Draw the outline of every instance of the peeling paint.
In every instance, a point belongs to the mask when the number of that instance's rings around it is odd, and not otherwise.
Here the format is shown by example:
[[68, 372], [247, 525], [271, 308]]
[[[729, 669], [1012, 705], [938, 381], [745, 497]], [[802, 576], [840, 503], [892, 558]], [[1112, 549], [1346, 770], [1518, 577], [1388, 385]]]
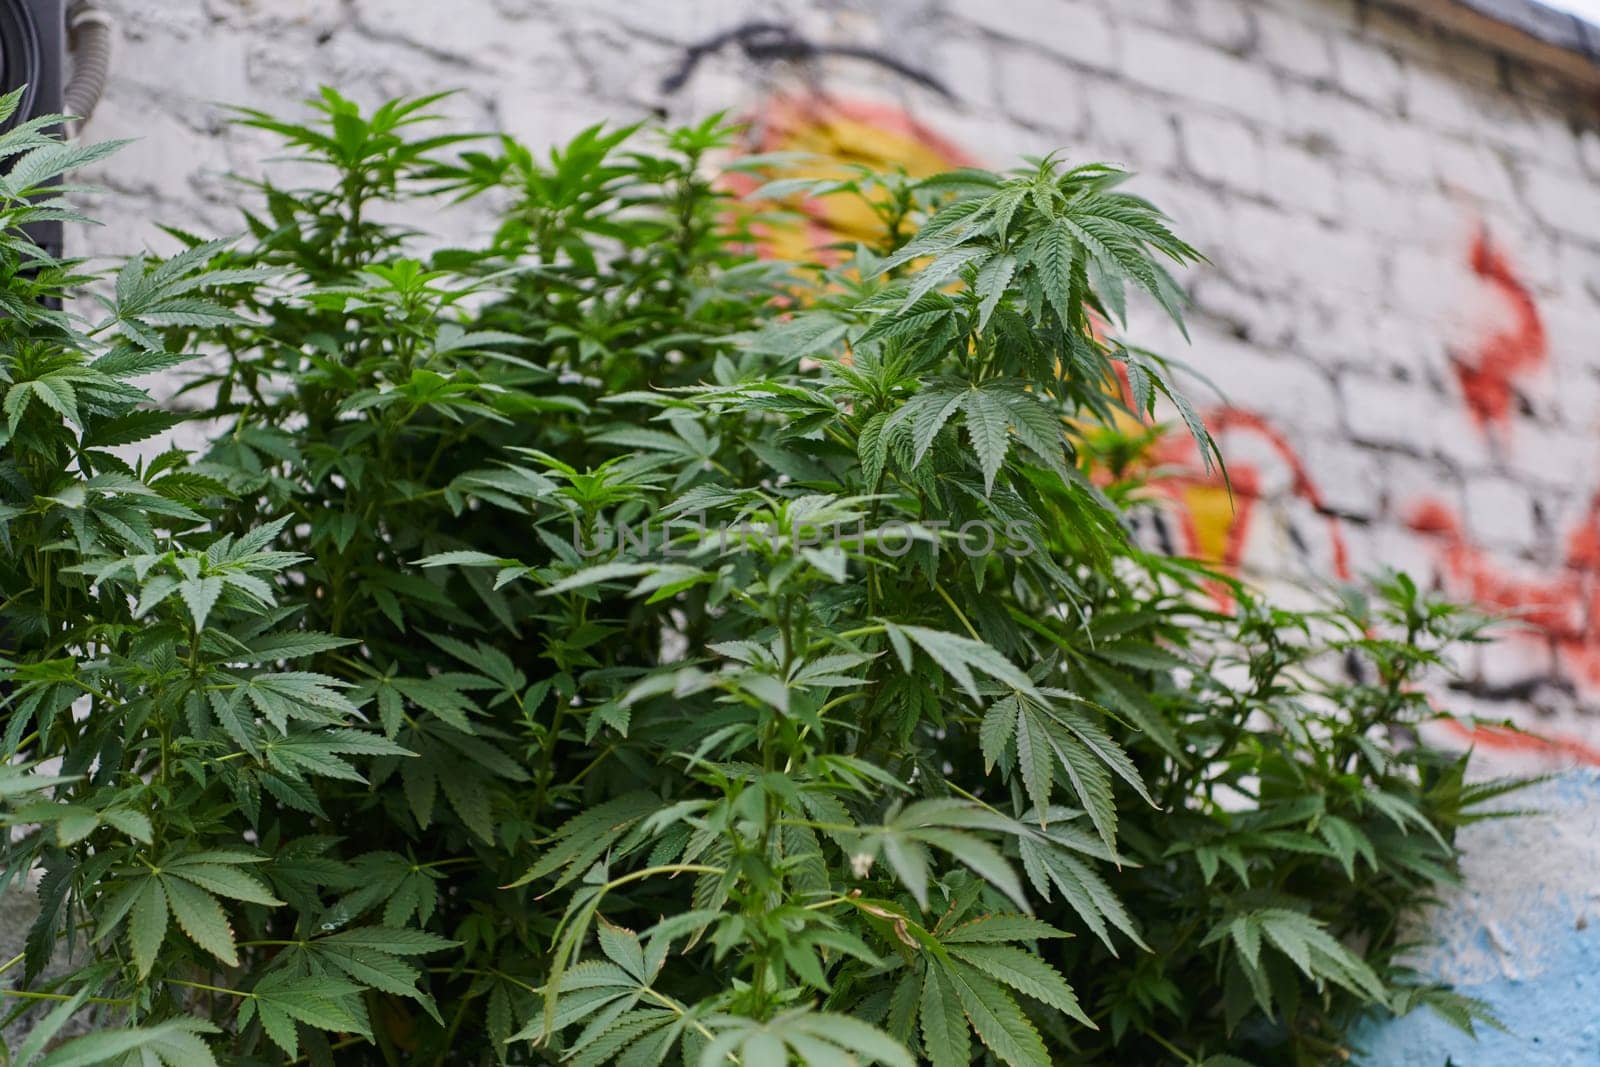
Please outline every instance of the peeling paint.
[[1600, 839], [1600, 771], [1574, 771], [1506, 799], [1505, 806], [1538, 814], [1477, 824], [1463, 832], [1465, 886], [1444, 892], [1440, 905], [1422, 918], [1421, 936], [1433, 942], [1415, 954], [1414, 965], [1426, 976], [1454, 983], [1459, 993], [1485, 1000], [1505, 1024], [1504, 1032], [1481, 1027], [1476, 1041], [1425, 1008], [1402, 1018], [1369, 1022], [1351, 1038], [1361, 1053], [1354, 1061], [1364, 1067], [1567, 1067], [1600, 1064], [1600, 881], [1595, 877], [1594, 842]]

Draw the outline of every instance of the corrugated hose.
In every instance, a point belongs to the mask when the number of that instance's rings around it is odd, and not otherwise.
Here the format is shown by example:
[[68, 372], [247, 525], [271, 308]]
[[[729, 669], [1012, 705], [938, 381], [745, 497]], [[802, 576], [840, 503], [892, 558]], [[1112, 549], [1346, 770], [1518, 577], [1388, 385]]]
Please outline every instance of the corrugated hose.
[[105, 90], [110, 70], [114, 26], [111, 15], [90, 0], [73, 0], [67, 11], [67, 25], [72, 63], [71, 75], [63, 94], [64, 111], [75, 118], [74, 126], [79, 127], [91, 117]]

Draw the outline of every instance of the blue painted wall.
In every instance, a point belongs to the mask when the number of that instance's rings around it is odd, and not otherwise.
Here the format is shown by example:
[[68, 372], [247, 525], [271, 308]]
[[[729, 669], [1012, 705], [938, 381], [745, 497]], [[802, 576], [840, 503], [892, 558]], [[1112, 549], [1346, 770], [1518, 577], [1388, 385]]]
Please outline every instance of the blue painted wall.
[[1363, 1053], [1355, 1062], [1370, 1067], [1600, 1067], [1600, 773], [1574, 771], [1510, 798], [1515, 807], [1537, 809], [1537, 815], [1474, 826], [1464, 836], [1466, 886], [1447, 895], [1441, 908], [1426, 918], [1426, 931], [1435, 943], [1419, 953], [1418, 969], [1452, 982], [1460, 992], [1488, 1001], [1506, 1025], [1506, 1033], [1483, 1029], [1475, 1042], [1426, 1009], [1364, 1027], [1352, 1041]]

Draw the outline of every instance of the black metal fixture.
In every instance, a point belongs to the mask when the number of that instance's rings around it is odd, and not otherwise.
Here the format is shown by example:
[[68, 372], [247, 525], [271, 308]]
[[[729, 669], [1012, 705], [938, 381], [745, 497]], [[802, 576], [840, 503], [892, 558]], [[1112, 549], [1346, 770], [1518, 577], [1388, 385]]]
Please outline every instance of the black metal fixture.
[[730, 45], [737, 46], [750, 61], [761, 64], [782, 60], [806, 61], [825, 56], [845, 56], [864, 60], [891, 70], [907, 79], [947, 98], [953, 98], [948, 88], [934, 76], [881, 51], [863, 46], [814, 42], [802, 36], [791, 26], [782, 23], [757, 21], [741, 24], [687, 47], [678, 67], [661, 82], [661, 92], [672, 95], [685, 85], [703, 58]]
[[[63, 0], [0, 0], [0, 91], [9, 93], [23, 87], [24, 95], [17, 109], [6, 123], [5, 128], [40, 115], [60, 113], [62, 109], [63, 71], [65, 60], [65, 22]], [[49, 254], [58, 256], [63, 252], [62, 229], [60, 222], [43, 222], [27, 227], [32, 239]]]
[[[25, 91], [20, 105], [5, 127], [43, 115], [67, 113], [80, 121], [90, 116], [103, 93], [109, 68], [112, 29], [109, 16], [89, 0], [0, 0], [0, 92]], [[59, 256], [63, 250], [60, 223], [41, 223], [29, 229], [35, 241], [48, 252]]]
[[62, 110], [63, 74], [65, 63], [65, 19], [64, 0], [0, 0], [0, 91], [11, 92], [22, 86], [27, 86], [21, 105], [11, 120], [13, 124], [41, 114], [57, 113]]

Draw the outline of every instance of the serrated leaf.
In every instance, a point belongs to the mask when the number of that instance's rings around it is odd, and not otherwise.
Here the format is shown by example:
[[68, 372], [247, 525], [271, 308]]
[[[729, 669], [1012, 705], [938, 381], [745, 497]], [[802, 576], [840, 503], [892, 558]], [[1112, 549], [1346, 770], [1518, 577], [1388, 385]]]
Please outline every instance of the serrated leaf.
[[158, 878], [152, 877], [144, 881], [129, 912], [129, 945], [140, 978], [150, 975], [154, 960], [165, 935], [168, 919], [168, 909], [165, 895]]
[[1004, 463], [1009, 446], [1009, 414], [1006, 406], [983, 389], [968, 390], [964, 403], [965, 425], [984, 476], [986, 494], [992, 492], [996, 475]]
[[973, 944], [951, 948], [951, 954], [1014, 990], [1064, 1012], [1091, 1028], [1097, 1028], [1095, 1023], [1084, 1013], [1073, 990], [1055, 969], [1035, 956], [1009, 945], [989, 944]]
[[284, 903], [274, 897], [263, 881], [236, 868], [213, 864], [180, 861], [166, 865], [164, 870], [172, 875], [183, 879], [214, 895], [269, 906], [278, 906]]
[[161, 1063], [169, 1067], [218, 1067], [208, 1044], [198, 1035], [219, 1032], [213, 1024], [199, 1018], [179, 1018], [146, 1026], [100, 1032], [69, 1040], [37, 1062], [35, 1067], [91, 1067], [102, 1063], [135, 1064]]
[[366, 949], [396, 956], [423, 955], [454, 947], [459, 943], [422, 930], [382, 926], [362, 926], [342, 931], [322, 939], [324, 942], [354, 949]]
[[925, 969], [919, 1006], [920, 1023], [924, 1050], [932, 1067], [968, 1067], [972, 1058], [968, 1024], [958, 995], [951, 980], [945, 976], [943, 968], [930, 963]]
[[1049, 1054], [1037, 1032], [1014, 1001], [993, 981], [967, 965], [957, 963], [947, 969], [947, 973], [974, 1031], [999, 1060], [1015, 1067], [1034, 1067], [1051, 1062]]
[[231, 923], [215, 898], [195, 885], [170, 875], [162, 874], [160, 880], [173, 916], [184, 933], [197, 945], [230, 966], [238, 966], [238, 960]]
[[896, 626], [889, 628], [890, 635], [908, 637], [920, 647], [972, 697], [976, 699], [981, 697], [972, 672], [981, 673], [1024, 693], [1038, 695], [1037, 688], [1031, 679], [991, 646], [978, 640], [918, 626]]
[[978, 273], [974, 287], [980, 299], [977, 329], [983, 331], [999, 302], [1006, 294], [1017, 267], [1016, 257], [1009, 253], [1003, 253], [987, 261]]
[[225, 583], [221, 577], [201, 577], [182, 581], [178, 586], [178, 592], [189, 609], [196, 630], [204, 628], [211, 612], [225, 587]]
[[992, 943], [1068, 937], [1066, 933], [1032, 916], [1009, 914], [996, 914], [977, 917], [942, 934], [940, 940], [947, 945], [966, 943]]

